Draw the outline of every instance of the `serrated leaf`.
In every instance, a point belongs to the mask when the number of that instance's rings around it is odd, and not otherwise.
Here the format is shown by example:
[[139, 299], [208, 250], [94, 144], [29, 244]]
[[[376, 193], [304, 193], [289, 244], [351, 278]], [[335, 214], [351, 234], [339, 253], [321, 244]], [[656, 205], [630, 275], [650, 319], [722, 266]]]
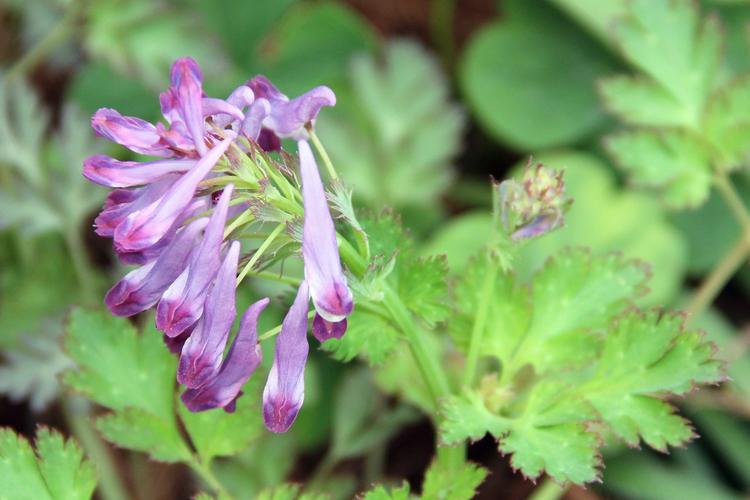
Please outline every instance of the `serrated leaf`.
[[475, 497], [476, 490], [484, 480], [487, 474], [487, 470], [469, 462], [463, 462], [458, 466], [441, 459], [440, 453], [432, 463], [426, 472], [422, 488], [422, 498], [430, 500], [470, 500]]
[[736, 169], [746, 164], [750, 158], [750, 77], [745, 77], [718, 90], [709, 102], [706, 112], [704, 127], [707, 138], [719, 152], [720, 156], [719, 165], [727, 170]]
[[704, 146], [696, 139], [687, 133], [671, 130], [660, 132], [642, 130], [622, 133], [608, 137], [606, 145], [609, 152], [618, 164], [628, 173], [635, 184], [659, 189], [666, 205], [675, 208], [684, 208], [698, 206], [705, 202], [710, 191], [712, 174], [709, 156]]
[[96, 486], [96, 476], [93, 466], [84, 456], [80, 448], [72, 441], [67, 441], [57, 432], [42, 428], [38, 428], [35, 452], [27, 440], [8, 429], [0, 429], [0, 490], [5, 498], [36, 500], [85, 500], [91, 498]]
[[539, 384], [532, 390], [525, 408], [521, 414], [511, 417], [500, 416], [488, 410], [478, 394], [472, 393], [452, 397], [445, 403], [441, 438], [448, 443], [459, 442], [467, 438], [477, 441], [489, 431], [498, 441], [499, 449], [504, 453], [512, 453], [511, 465], [528, 477], [535, 478], [544, 472], [559, 481], [571, 481], [577, 483], [590, 482], [597, 478], [599, 461], [597, 436], [586, 429], [585, 422], [595, 419], [593, 411], [582, 402], [566, 398], [562, 387], [558, 384]]
[[410, 493], [410, 488], [408, 483], [404, 481], [399, 487], [388, 488], [382, 485], [377, 485], [371, 490], [365, 493], [363, 497], [364, 500], [407, 500], [411, 498]]
[[190, 452], [180, 435], [174, 413], [174, 375], [176, 368], [176, 360], [163, 345], [159, 333], [151, 328], [139, 335], [126, 319], [114, 317], [104, 312], [75, 309], [71, 315], [64, 346], [78, 368], [65, 373], [63, 379], [66, 385], [114, 412], [97, 419], [97, 426], [107, 439], [121, 446], [148, 452], [157, 460], [178, 461], [190, 458]]
[[182, 404], [178, 404], [178, 411], [194, 446], [203, 462], [208, 464], [214, 457], [235, 455], [248, 447], [263, 432], [262, 412], [259, 404], [262, 380], [258, 377], [253, 377], [243, 388], [243, 394], [237, 401], [236, 410], [232, 413], [227, 413], [221, 409], [217, 409], [200, 412], [191, 412]]
[[656, 311], [645, 314], [630, 313], [619, 320], [616, 326], [605, 338], [598, 369], [592, 380], [579, 390], [595, 408], [603, 420], [616, 435], [633, 447], [642, 439], [653, 448], [666, 450], [667, 445], [675, 446], [683, 443], [693, 436], [693, 432], [685, 420], [674, 414], [674, 409], [667, 403], [653, 396], [660, 394], [684, 394], [698, 384], [719, 382], [722, 378], [720, 363], [712, 358], [714, 351], [713, 346], [703, 342], [701, 332], [683, 332], [684, 318], [678, 315], [662, 315]]
[[638, 126], [669, 127], [690, 126], [694, 124], [695, 117], [690, 115], [678, 100], [667, 90], [655, 82], [644, 77], [619, 76], [604, 79], [599, 81], [599, 91], [606, 108], [627, 124]]
[[[585, 364], [595, 356], [599, 347], [599, 341], [595, 334], [609, 323], [610, 318], [624, 309], [642, 292], [647, 276], [647, 270], [638, 262], [625, 260], [614, 254], [594, 257], [584, 250], [566, 250], [550, 259], [532, 279], [530, 291], [516, 282], [512, 275], [494, 271], [497, 275], [483, 338], [483, 352], [500, 360], [508, 378], [528, 363], [539, 373]], [[487, 259], [478, 259], [456, 285], [455, 293], [460, 312], [452, 319], [451, 332], [459, 347], [467, 347], [487, 271]]]
[[331, 339], [322, 344], [325, 350], [331, 352], [334, 358], [341, 361], [349, 361], [360, 355], [365, 356], [370, 364], [377, 365], [382, 364], [390, 352], [397, 347], [400, 340], [400, 334], [389, 318], [382, 315], [372, 313], [356, 307], [348, 321], [349, 325], [346, 334], [340, 339]]
[[371, 56], [362, 56], [353, 61], [350, 74], [353, 97], [353, 103], [339, 114], [322, 115], [317, 128], [336, 165], [353, 188], [357, 197], [374, 207], [435, 206], [437, 199], [446, 188], [452, 176], [451, 163], [459, 149], [463, 118], [459, 108], [449, 101], [447, 81], [434, 60], [421, 48], [412, 42], [394, 41], [386, 45], [381, 60]]
[[[485, 129], [500, 141], [520, 150], [540, 149], [573, 142], [589, 136], [603, 125], [605, 116], [598, 104], [594, 84], [596, 79], [612, 72], [616, 65], [606, 52], [576, 26], [544, 2], [517, 1], [505, 1], [503, 18], [478, 31], [467, 46], [459, 72], [461, 85], [471, 109]], [[556, 103], [551, 110], [550, 102]]]
[[688, 123], [695, 125], [699, 123], [704, 104], [712, 88], [720, 63], [722, 36], [717, 17], [709, 17], [702, 21], [695, 2], [688, 0], [675, 0], [669, 1], [635, 0], [629, 3], [628, 14], [617, 27], [616, 36], [626, 58], [633, 64], [657, 82], [681, 104]]

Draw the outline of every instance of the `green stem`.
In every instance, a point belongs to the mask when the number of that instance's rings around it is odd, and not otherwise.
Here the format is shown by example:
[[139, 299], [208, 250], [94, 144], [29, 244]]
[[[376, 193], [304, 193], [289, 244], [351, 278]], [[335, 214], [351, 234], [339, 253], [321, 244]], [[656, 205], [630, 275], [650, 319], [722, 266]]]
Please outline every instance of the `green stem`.
[[269, 235], [267, 239], [259, 247], [245, 266], [237, 279], [237, 285], [239, 285], [252, 268], [272, 243], [286, 227], [286, 223], [280, 223]]
[[99, 479], [98, 485], [101, 496], [104, 500], [127, 500], [129, 496], [119, 476], [111, 455], [107, 447], [91, 426], [88, 416], [88, 403], [75, 395], [60, 399], [64, 416], [72, 432], [85, 450], [87, 455], [96, 468]]
[[69, 8], [68, 11], [53, 29], [32, 48], [23, 55], [6, 73], [6, 81], [10, 81], [24, 75], [38, 64], [46, 57], [49, 52], [57, 47], [69, 36], [73, 33], [73, 25], [77, 15], [77, 9], [74, 2]]
[[317, 136], [314, 131], [310, 129], [309, 132], [309, 136], [322, 160], [332, 180], [338, 180], [338, 175], [328, 154], [324, 147]]
[[750, 215], [741, 198], [728, 177], [722, 172], [718, 172], [714, 177], [714, 183], [725, 201], [745, 233], [750, 232]]
[[301, 280], [296, 278], [289, 277], [276, 273], [268, 271], [252, 271], [248, 273], [247, 272], [247, 276], [254, 277], [291, 285], [295, 286], [299, 286]]
[[473, 382], [475, 376], [478, 359], [483, 336], [486, 329], [486, 323], [490, 305], [494, 290], [495, 279], [497, 273], [493, 259], [488, 258], [488, 267], [480, 293], [476, 316], [474, 322], [471, 334], [468, 354], [464, 372], [463, 385], [469, 388]]
[[455, 0], [433, 0], [431, 4], [430, 19], [430, 26], [432, 38], [441, 55], [446, 68], [452, 68], [454, 61], [454, 44], [453, 25], [455, 5]]
[[750, 255], [750, 231], [747, 231], [719, 263], [694, 294], [689, 303], [686, 310], [690, 318], [694, 318], [702, 312], [709, 306], [731, 278], [747, 260]]
[[[282, 330], [283, 324], [280, 324], [275, 327], [268, 330], [262, 334], [258, 337], [258, 341], [262, 341], [276, 335]], [[308, 319], [313, 319], [316, 313], [314, 309], [308, 313]]]
[[384, 304], [408, 342], [411, 352], [437, 407], [441, 398], [450, 394], [451, 390], [447, 378], [438, 361], [431, 353], [424, 333], [415, 323], [410, 313], [396, 292], [389, 285], [384, 285]]
[[219, 495], [219, 499], [230, 499], [234, 498], [223, 486], [213, 473], [210, 467], [210, 464], [205, 463], [197, 457], [193, 457], [193, 459], [187, 463], [193, 471], [212, 489]]
[[546, 477], [539, 487], [535, 488], [529, 497], [529, 500], [557, 500], [563, 496], [569, 488], [561, 486], [550, 479]]
[[96, 286], [96, 280], [86, 253], [85, 247], [76, 228], [68, 228], [65, 235], [65, 240], [72, 262], [74, 270], [81, 288], [81, 294], [85, 303], [90, 304], [96, 303], [97, 299]]

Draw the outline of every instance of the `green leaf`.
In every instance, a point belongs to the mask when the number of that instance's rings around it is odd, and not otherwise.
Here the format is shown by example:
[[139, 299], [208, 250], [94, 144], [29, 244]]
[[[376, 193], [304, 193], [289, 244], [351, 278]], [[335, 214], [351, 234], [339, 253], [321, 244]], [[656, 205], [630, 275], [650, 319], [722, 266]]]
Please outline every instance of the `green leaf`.
[[340, 83], [344, 81], [347, 67], [352, 56], [356, 53], [370, 51], [374, 44], [374, 35], [368, 24], [353, 10], [337, 2], [324, 1], [312, 3], [301, 2], [289, 9], [265, 37], [257, 54], [257, 69], [268, 76], [281, 90], [289, 95], [298, 95], [316, 85], [328, 85], [339, 91]]
[[667, 393], [680, 395], [686, 393], [698, 384], [715, 383], [722, 380], [720, 363], [712, 358], [716, 348], [702, 340], [702, 333], [694, 331], [683, 332], [684, 317], [676, 314], [664, 314], [654, 311], [644, 314], [631, 312], [622, 317], [605, 338], [598, 369], [593, 378], [579, 390], [593, 406], [612, 431], [630, 446], [636, 446], [641, 439], [653, 448], [666, 451], [667, 445], [678, 446], [693, 437], [693, 431], [684, 419], [674, 414], [674, 408], [654, 395]]
[[410, 488], [408, 483], [404, 481], [399, 487], [389, 488], [382, 485], [378, 485], [373, 489], [364, 494], [364, 500], [407, 500], [411, 498], [410, 493]]
[[0, 490], [5, 498], [36, 500], [48, 499], [53, 500], [84, 500], [92, 497], [96, 484], [96, 476], [93, 466], [84, 456], [80, 448], [72, 441], [66, 441], [58, 432], [39, 427], [37, 434], [35, 452], [27, 440], [8, 429], [0, 429]]
[[249, 382], [243, 387], [243, 396], [237, 400], [236, 410], [232, 413], [228, 413], [220, 409], [216, 409], [200, 412], [191, 412], [182, 404], [178, 404], [178, 411], [194, 446], [203, 462], [208, 464], [214, 457], [223, 456], [232, 456], [244, 450], [255, 440], [260, 436], [263, 430], [262, 411], [259, 405], [262, 379], [256, 376], [251, 378]]
[[349, 78], [353, 100], [343, 109], [321, 115], [317, 128], [334, 162], [344, 178], [353, 186], [357, 197], [372, 207], [390, 206], [401, 208], [406, 206], [435, 207], [439, 197], [448, 186], [452, 177], [452, 162], [459, 150], [464, 120], [459, 108], [449, 100], [448, 81], [435, 60], [415, 43], [400, 40], [389, 43], [384, 47], [382, 57], [360, 56], [353, 60]]
[[72, 312], [65, 342], [66, 351], [77, 365], [77, 369], [64, 373], [64, 382], [71, 388], [114, 412], [97, 419], [97, 426], [107, 439], [121, 446], [150, 453], [154, 459], [169, 462], [190, 459], [190, 452], [180, 434], [174, 412], [174, 375], [176, 368], [176, 360], [163, 345], [159, 333], [151, 328], [139, 335], [126, 319], [113, 317], [109, 313], [77, 309]]
[[710, 17], [701, 21], [695, 2], [688, 0], [660, 1], [635, 0], [629, 3], [628, 15], [617, 27], [616, 36], [626, 59], [660, 85], [680, 103], [686, 123], [698, 124], [706, 101], [710, 93], [720, 65], [722, 36], [717, 17]]
[[612, 45], [614, 41], [612, 35], [612, 24], [626, 12], [627, 0], [547, 0], [551, 3], [566, 13], [573, 19], [587, 29], [593, 34], [609, 45]]
[[458, 442], [467, 438], [474, 440], [480, 439], [488, 432], [498, 439], [500, 452], [512, 454], [511, 465], [530, 478], [535, 478], [545, 472], [558, 481], [571, 481], [577, 483], [591, 482], [597, 478], [600, 461], [597, 450], [599, 443], [596, 434], [587, 431], [585, 423], [594, 420], [594, 414], [584, 403], [572, 401], [561, 396], [560, 384], [539, 384], [532, 390], [525, 408], [521, 414], [510, 418], [497, 415], [486, 408], [480, 396], [474, 393], [451, 397], [444, 406], [445, 419], [440, 437], [447, 443]]
[[605, 107], [627, 124], [636, 126], [673, 127], [684, 126], [688, 127], [694, 124], [695, 117], [690, 115], [678, 100], [667, 90], [654, 81], [643, 77], [618, 76], [605, 79], [599, 81], [599, 91]]
[[707, 138], [720, 154], [719, 165], [727, 170], [735, 169], [747, 164], [750, 159], [750, 77], [745, 77], [722, 88], [715, 94], [709, 102], [706, 112], [704, 126]]
[[164, 2], [105, 0], [91, 5], [87, 10], [87, 19], [85, 35], [85, 45], [92, 55], [106, 61], [120, 73], [137, 76], [151, 88], [160, 89], [168, 82], [169, 69], [174, 60], [189, 54], [201, 63], [205, 74], [219, 73], [226, 68], [226, 61], [218, 47], [212, 45], [211, 40], [191, 18], [185, 15], [185, 11], [171, 7]]
[[[594, 83], [596, 79], [609, 73], [616, 67], [610, 56], [576, 26], [543, 2], [517, 1], [503, 3], [506, 13], [501, 21], [492, 24], [478, 32], [469, 43], [460, 66], [459, 76], [462, 88], [471, 109], [485, 129], [500, 141], [516, 149], [525, 150], [548, 147], [577, 141], [591, 135], [603, 126], [605, 117], [597, 101]], [[553, 111], [549, 102], [554, 102]]]
[[323, 500], [328, 498], [327, 495], [312, 493], [301, 493], [301, 486], [294, 484], [284, 484], [272, 488], [264, 490], [255, 497], [256, 500]]
[[631, 177], [635, 184], [647, 187], [658, 188], [666, 205], [677, 209], [698, 206], [705, 202], [710, 192], [712, 171], [709, 156], [704, 146], [689, 134], [673, 130], [659, 132], [643, 130], [621, 133], [609, 137], [606, 143], [607, 149], [615, 160]]
[[[483, 339], [484, 352], [495, 357], [501, 362], [509, 377], [526, 364], [533, 366], [540, 373], [585, 364], [596, 355], [599, 343], [594, 333], [606, 327], [611, 317], [623, 310], [636, 297], [644, 292], [647, 270], [637, 261], [627, 261], [614, 254], [595, 257], [582, 250], [566, 250], [551, 259], [532, 279], [531, 290], [517, 283], [513, 275], [498, 273]], [[459, 347], [467, 348], [473, 321], [481, 297], [482, 283], [487, 272], [487, 259], [478, 259], [465, 273], [463, 278], [456, 284], [455, 293], [459, 311], [452, 320], [451, 332]]]
[[487, 470], [469, 462], [464, 462], [457, 466], [442, 459], [439, 453], [438, 456], [432, 463], [426, 472], [424, 482], [422, 486], [422, 498], [429, 499], [442, 499], [471, 500], [475, 495], [477, 487], [484, 481], [487, 474]]

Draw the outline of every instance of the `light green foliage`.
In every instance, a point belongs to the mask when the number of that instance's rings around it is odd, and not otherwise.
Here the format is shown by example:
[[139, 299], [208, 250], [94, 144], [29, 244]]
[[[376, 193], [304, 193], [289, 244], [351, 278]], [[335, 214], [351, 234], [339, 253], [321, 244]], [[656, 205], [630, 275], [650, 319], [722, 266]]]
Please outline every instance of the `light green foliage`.
[[572, 23], [545, 2], [531, 2], [519, 0], [503, 2], [504, 15], [502, 19], [479, 31], [468, 45], [460, 69], [459, 77], [463, 91], [470, 107], [482, 125], [497, 139], [517, 149], [527, 150], [554, 146], [586, 138], [602, 127], [605, 117], [597, 102], [594, 81], [598, 78], [612, 72], [616, 66], [608, 54]]
[[107, 439], [120, 446], [149, 453], [154, 459], [165, 461], [182, 461], [190, 458], [190, 452], [180, 435], [174, 413], [174, 378], [176, 359], [164, 346], [158, 333], [150, 330], [139, 335], [126, 319], [114, 317], [107, 313], [76, 309], [71, 315], [65, 346], [66, 350], [78, 366], [76, 370], [67, 372], [63, 378], [66, 385], [113, 411], [96, 420], [97, 427]]
[[388, 488], [382, 485], [378, 485], [373, 489], [364, 494], [364, 500], [407, 500], [412, 497], [410, 494], [410, 488], [408, 483], [404, 481], [399, 487]]
[[5, 351], [6, 364], [0, 367], [0, 393], [7, 395], [11, 400], [16, 402], [28, 399], [31, 409], [38, 412], [44, 410], [57, 397], [59, 390], [57, 376], [65, 370], [71, 367], [71, 362], [60, 348], [61, 332], [56, 329], [49, 329], [32, 336], [27, 336], [22, 339], [21, 345]]
[[337, 113], [324, 113], [317, 126], [320, 134], [341, 174], [353, 186], [357, 197], [373, 207], [435, 206], [438, 198], [447, 188], [452, 176], [451, 163], [459, 149], [463, 122], [463, 117], [458, 107], [449, 101], [447, 79], [430, 55], [413, 42], [393, 41], [384, 46], [382, 57], [362, 56], [355, 58], [351, 65], [350, 78], [352, 101]]
[[698, 139], [688, 133], [675, 130], [660, 132], [648, 130], [642, 130], [622, 133], [609, 137], [606, 143], [607, 149], [621, 167], [629, 172], [634, 183], [643, 187], [662, 188], [662, 195], [666, 205], [675, 208], [695, 207], [704, 203], [710, 193], [712, 173], [708, 152]]
[[[642, 260], [650, 266], [654, 276], [649, 284], [651, 292], [639, 300], [638, 304], [661, 304], [671, 301], [680, 292], [687, 265], [693, 263], [694, 255], [688, 260], [688, 248], [682, 235], [667, 220], [664, 210], [652, 196], [618, 187], [610, 168], [598, 157], [585, 153], [570, 151], [557, 151], [534, 156], [536, 161], [564, 170], [565, 193], [576, 201], [565, 215], [565, 225], [552, 233], [528, 242], [516, 258], [514, 264], [516, 270], [524, 278], [540, 267], [548, 257], [567, 247], [585, 244], [595, 254], [616, 251]], [[443, 225], [421, 249], [424, 255], [446, 253], [451, 273], [461, 273], [473, 255], [485, 244], [491, 229], [492, 217], [485, 211], [475, 211], [455, 218]], [[731, 216], [725, 214], [707, 227], [713, 229], [719, 220], [734, 228]], [[735, 232], [730, 232], [729, 244], [734, 243]], [[696, 243], [710, 244], [699, 239], [696, 234]]]
[[714, 168], [729, 171], [741, 167], [750, 155], [750, 128], [746, 119], [750, 114], [750, 87], [745, 78], [730, 82], [721, 71], [724, 38], [718, 16], [712, 15], [702, 17], [695, 2], [688, 0], [636, 0], [629, 3], [627, 11], [617, 26], [616, 39], [624, 57], [640, 72], [635, 75], [608, 78], [600, 82], [600, 93], [605, 106], [635, 130], [614, 135], [606, 141], [608, 152], [629, 175], [635, 184], [660, 190], [668, 207], [681, 209], [700, 206], [707, 200]]
[[272, 488], [264, 490], [255, 497], [256, 500], [322, 500], [330, 498], [326, 495], [306, 492], [303, 493], [300, 485], [292, 484], [282, 484], [282, 485]]
[[473, 499], [477, 488], [487, 475], [487, 470], [468, 462], [463, 462], [456, 465], [438, 455], [426, 472], [422, 488], [422, 498], [429, 500], [468, 500]]
[[391, 287], [396, 291], [406, 307], [427, 325], [434, 325], [446, 319], [449, 313], [447, 301], [447, 265], [444, 257], [421, 257], [416, 254], [413, 240], [402, 227], [399, 219], [391, 213], [385, 211], [378, 216], [360, 217], [360, 222], [370, 241], [373, 260], [366, 276], [361, 280], [352, 280], [351, 284], [356, 296], [355, 310], [348, 320], [350, 326], [346, 335], [339, 340], [333, 339], [326, 342], [323, 347], [334, 353], [335, 358], [347, 360], [362, 354], [373, 364], [380, 364], [399, 343], [400, 334], [392, 319], [383, 308], [384, 287]]
[[[685, 420], [673, 414], [673, 408], [660, 398], [666, 394], [684, 394], [696, 384], [721, 381], [721, 364], [713, 359], [713, 346], [703, 341], [701, 333], [683, 330], [682, 317], [655, 311], [643, 314], [627, 306], [644, 290], [646, 274], [642, 266], [613, 255], [596, 258], [576, 250], [558, 254], [533, 276], [528, 288], [506, 273], [497, 276], [486, 329], [483, 333], [483, 353], [500, 361], [500, 372], [485, 375], [479, 387], [450, 398], [444, 408], [443, 440], [449, 443], [482, 438], [487, 431], [497, 438], [500, 451], [512, 454], [512, 465], [533, 478], [545, 472], [558, 481], [589, 482], [598, 478], [600, 434], [607, 430], [634, 447], [641, 441], [659, 450], [684, 443], [694, 435]], [[459, 348], [467, 343], [479, 297], [477, 293], [487, 273], [487, 261], [479, 259], [467, 269], [455, 289], [459, 311], [451, 330]]]
[[263, 433], [262, 412], [260, 405], [260, 386], [264, 380], [258, 376], [251, 378], [248, 384], [242, 390], [246, 393], [236, 401], [236, 410], [232, 413], [228, 413], [221, 409], [215, 409], [194, 413], [189, 411], [181, 402], [177, 404], [179, 414], [182, 421], [200, 458], [208, 464], [214, 457], [235, 455], [245, 449]]
[[572, 18], [582, 25], [607, 44], [612, 44], [612, 23], [626, 11], [627, 0], [547, 0], [551, 3], [558, 7], [561, 11], [565, 12]]
[[59, 433], [43, 428], [38, 428], [34, 450], [27, 440], [8, 429], [0, 429], [0, 497], [17, 500], [85, 500], [91, 498], [96, 486], [96, 475], [93, 466], [85, 458], [79, 447], [72, 441], [66, 441]]
[[106, 61], [120, 73], [136, 75], [151, 88], [161, 90], [168, 81], [169, 67], [176, 58], [189, 55], [200, 62], [204, 72], [210, 74], [226, 68], [226, 61], [219, 50], [211, 44], [211, 40], [194, 20], [184, 14], [184, 10], [169, 2], [107, 0], [95, 2], [88, 6], [84, 40], [88, 51], [97, 58]]

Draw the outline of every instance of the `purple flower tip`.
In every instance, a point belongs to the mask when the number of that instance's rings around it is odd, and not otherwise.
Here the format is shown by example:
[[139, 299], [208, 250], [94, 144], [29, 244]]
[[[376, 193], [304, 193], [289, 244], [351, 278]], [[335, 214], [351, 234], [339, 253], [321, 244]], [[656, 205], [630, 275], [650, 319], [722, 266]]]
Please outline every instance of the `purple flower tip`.
[[346, 318], [338, 322], [331, 322], [324, 319], [321, 315], [316, 313], [316, 314], [313, 320], [312, 329], [313, 334], [318, 341], [323, 342], [332, 338], [339, 339], [343, 336], [348, 326]]

